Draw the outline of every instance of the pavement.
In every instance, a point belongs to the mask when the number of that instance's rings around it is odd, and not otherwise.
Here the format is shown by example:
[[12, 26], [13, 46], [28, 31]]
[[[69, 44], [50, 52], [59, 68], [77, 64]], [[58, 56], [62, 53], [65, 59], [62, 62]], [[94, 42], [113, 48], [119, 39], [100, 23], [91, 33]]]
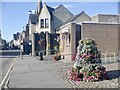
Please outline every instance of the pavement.
[[28, 56], [24, 56], [22, 60], [20, 57], [17, 58], [15, 63], [13, 69], [12, 75], [11, 75], [9, 84], [8, 85], [9, 88], [69, 88], [68, 84], [63, 81], [63, 80], [59, 78], [58, 74], [52, 70], [52, 69], [56, 69], [56, 67], [55, 67], [51, 69], [49, 66], [49, 65], [44, 62], [46, 61], [41, 61], [39, 60], [35, 57]]
[[11, 88], [119, 88], [120, 86], [120, 70], [119, 66], [120, 62], [108, 63], [102, 65], [105, 66], [107, 71], [110, 78], [110, 80], [105, 80], [97, 82], [79, 82], [71, 81], [68, 77], [68, 73], [67, 75], [68, 68], [72, 67], [72, 66], [74, 63], [74, 61], [72, 62], [71, 63], [69, 59], [65, 59], [67, 58], [57, 61], [52, 61], [50, 56], [44, 57], [44, 60], [42, 61], [39, 60], [39, 56], [37, 59], [36, 57], [24, 56], [23, 59], [19, 58], [17, 58], [15, 64], [14, 63], [14, 68], [12, 74], [11, 78], [10, 76], [10, 81], [8, 85], [10, 89]]

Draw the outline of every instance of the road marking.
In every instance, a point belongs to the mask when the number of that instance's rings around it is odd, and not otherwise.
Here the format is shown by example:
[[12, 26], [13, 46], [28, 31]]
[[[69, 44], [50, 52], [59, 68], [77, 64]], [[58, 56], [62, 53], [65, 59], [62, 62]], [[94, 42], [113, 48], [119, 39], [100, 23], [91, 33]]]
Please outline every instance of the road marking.
[[2, 89], [6, 80], [9, 75], [9, 74], [12, 69], [15, 62], [17, 58], [15, 58], [13, 62], [8, 70], [8, 71], [5, 76], [0, 85], [1, 90]]

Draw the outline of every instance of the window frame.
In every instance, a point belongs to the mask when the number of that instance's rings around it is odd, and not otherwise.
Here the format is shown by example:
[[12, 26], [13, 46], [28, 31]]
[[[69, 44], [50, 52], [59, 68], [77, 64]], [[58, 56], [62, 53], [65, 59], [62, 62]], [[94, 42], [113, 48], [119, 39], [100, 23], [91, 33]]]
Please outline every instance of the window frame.
[[49, 18], [45, 18], [45, 28], [49, 28]]
[[[43, 28], [44, 28], [44, 19], [40, 19], [40, 27]], [[43, 21], [42, 22], [42, 20], [43, 20]]]

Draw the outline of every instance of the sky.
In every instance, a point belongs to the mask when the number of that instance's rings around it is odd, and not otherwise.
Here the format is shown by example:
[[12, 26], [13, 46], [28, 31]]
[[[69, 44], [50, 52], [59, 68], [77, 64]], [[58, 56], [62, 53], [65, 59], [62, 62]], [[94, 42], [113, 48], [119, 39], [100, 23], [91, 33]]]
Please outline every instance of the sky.
[[[23, 31], [23, 27], [25, 26], [28, 21], [29, 14], [28, 11], [31, 10], [33, 11], [36, 10], [37, 6], [37, 2], [2, 2], [1, 4], [0, 2], [0, 7], [2, 7], [0, 11], [2, 13], [0, 17], [0, 19], [2, 22], [2, 23], [0, 22], [0, 30], [2, 30], [2, 38], [8, 41], [12, 40], [13, 38], [13, 34], [18, 32], [22, 32]], [[83, 11], [85, 11], [89, 16], [93, 16], [100, 13], [103, 14], [118, 14], [118, 3], [116, 2], [46, 2], [47, 4], [48, 5], [54, 8], [55, 8], [61, 4], [62, 4], [70, 11], [74, 14], [74, 15], [79, 13]], [[1, 16], [2, 17], [2, 21], [1, 18]]]

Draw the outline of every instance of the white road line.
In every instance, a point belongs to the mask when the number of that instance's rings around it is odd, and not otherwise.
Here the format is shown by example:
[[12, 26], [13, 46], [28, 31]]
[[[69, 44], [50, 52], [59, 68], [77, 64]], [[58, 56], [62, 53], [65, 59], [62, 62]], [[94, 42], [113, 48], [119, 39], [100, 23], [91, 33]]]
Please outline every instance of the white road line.
[[0, 85], [1, 90], [2, 89], [6, 80], [9, 75], [9, 74], [12, 69], [15, 62], [17, 58], [15, 58], [8, 71], [5, 76]]

